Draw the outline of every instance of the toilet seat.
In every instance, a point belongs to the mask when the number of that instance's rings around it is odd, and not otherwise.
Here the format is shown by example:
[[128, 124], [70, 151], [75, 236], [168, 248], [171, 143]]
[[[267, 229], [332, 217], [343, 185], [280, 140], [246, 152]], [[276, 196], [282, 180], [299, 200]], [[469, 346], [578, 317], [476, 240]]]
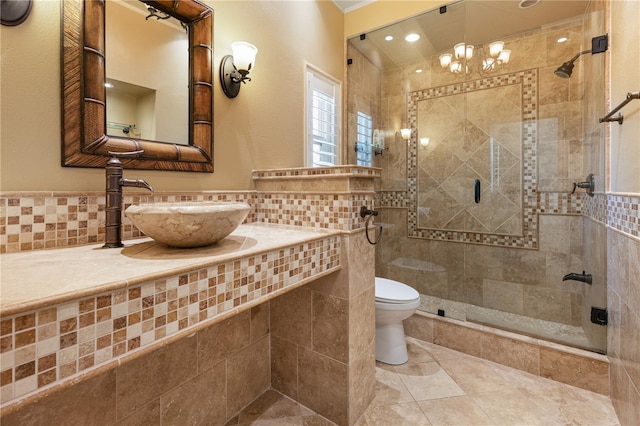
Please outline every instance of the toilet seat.
[[375, 277], [375, 298], [376, 302], [379, 302], [393, 304], [403, 304], [419, 300], [420, 296], [416, 290], [407, 285], [394, 280], [379, 277]]

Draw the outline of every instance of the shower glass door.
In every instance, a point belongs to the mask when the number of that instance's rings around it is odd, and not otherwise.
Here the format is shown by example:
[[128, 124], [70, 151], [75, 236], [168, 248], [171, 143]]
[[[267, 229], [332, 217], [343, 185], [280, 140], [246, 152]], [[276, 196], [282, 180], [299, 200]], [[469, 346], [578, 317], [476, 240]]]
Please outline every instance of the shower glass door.
[[[456, 319], [470, 321], [599, 352], [606, 350], [606, 327], [591, 322], [592, 307], [606, 307], [606, 268], [603, 263], [604, 227], [598, 219], [600, 205], [584, 194], [572, 193], [573, 182], [582, 181], [588, 172], [604, 177], [604, 135], [597, 126], [597, 115], [604, 104], [604, 56], [583, 56], [570, 79], [558, 78], [553, 70], [589, 45], [592, 37], [605, 32], [603, 5], [587, 1], [541, 2], [530, 10], [519, 9], [517, 0], [491, 1], [474, 0], [457, 2], [349, 40], [348, 115], [354, 118], [360, 109], [373, 117], [373, 127], [384, 131], [386, 151], [374, 158], [375, 166], [383, 168], [377, 202], [383, 229], [382, 240], [376, 247], [376, 274], [406, 283], [420, 291], [423, 311]], [[593, 285], [565, 278], [567, 274], [589, 270], [593, 278]], [[404, 126], [413, 130], [410, 140], [404, 140], [399, 134]], [[418, 34], [418, 42], [405, 42], [406, 33]]]

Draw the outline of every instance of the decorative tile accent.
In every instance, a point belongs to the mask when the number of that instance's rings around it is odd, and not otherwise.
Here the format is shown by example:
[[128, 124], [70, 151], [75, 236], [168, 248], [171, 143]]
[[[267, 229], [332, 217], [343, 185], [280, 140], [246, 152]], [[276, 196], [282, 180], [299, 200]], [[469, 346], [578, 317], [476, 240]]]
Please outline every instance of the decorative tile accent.
[[536, 151], [537, 139], [537, 69], [532, 69], [519, 72], [450, 85], [432, 88], [409, 93], [407, 103], [409, 128], [417, 128], [418, 101], [444, 96], [517, 84], [521, 85], [522, 131], [522, 165], [523, 187], [522, 214], [522, 235], [507, 235], [440, 229], [422, 229], [418, 227], [417, 178], [418, 174], [417, 153], [417, 142], [414, 134], [408, 143], [408, 164], [407, 168], [408, 192], [408, 235], [414, 237], [439, 240], [535, 249], [537, 247], [538, 231], [537, 206], [538, 208]]
[[150, 345], [184, 330], [210, 320], [250, 302], [260, 303], [269, 299], [281, 290], [340, 267], [341, 241], [339, 235], [330, 237], [223, 263], [187, 273], [44, 308], [2, 319], [0, 329], [2, 368], [1, 398], [3, 404], [51, 385]]
[[376, 206], [384, 207], [397, 208], [407, 208], [407, 191], [376, 191], [376, 197], [375, 202]]
[[610, 196], [596, 192], [592, 198], [585, 193], [583, 193], [581, 199], [583, 207], [583, 214], [587, 217], [593, 220], [606, 224], [607, 222], [607, 200]]
[[[105, 200], [104, 193], [61, 193], [4, 193], [0, 195], [0, 253], [7, 253], [63, 247], [97, 243], [104, 241]], [[123, 222], [122, 235], [123, 239], [137, 238], [144, 235], [124, 216], [124, 209], [132, 204], [142, 203], [224, 201], [245, 202], [253, 206], [256, 195], [255, 191], [231, 192], [141, 195], [123, 195]], [[249, 213], [245, 223], [256, 222], [255, 210]]]
[[640, 237], [640, 197], [635, 195], [624, 195], [612, 194], [607, 196], [607, 204], [606, 209], [607, 225], [637, 238]]
[[260, 193], [258, 196], [257, 221], [262, 223], [301, 226], [317, 229], [335, 229], [345, 231], [364, 229], [364, 222], [359, 215], [361, 205], [371, 205], [373, 198], [373, 194], [324, 194]]
[[294, 177], [329, 176], [338, 176], [351, 175], [367, 177], [381, 177], [381, 169], [377, 168], [352, 165], [345, 165], [343, 166], [334, 166], [326, 167], [277, 169], [263, 170], [253, 171], [253, 178], [271, 178]]
[[554, 192], [538, 192], [537, 209], [537, 213], [542, 214], [578, 215], [582, 214], [583, 202], [584, 198], [577, 194]]

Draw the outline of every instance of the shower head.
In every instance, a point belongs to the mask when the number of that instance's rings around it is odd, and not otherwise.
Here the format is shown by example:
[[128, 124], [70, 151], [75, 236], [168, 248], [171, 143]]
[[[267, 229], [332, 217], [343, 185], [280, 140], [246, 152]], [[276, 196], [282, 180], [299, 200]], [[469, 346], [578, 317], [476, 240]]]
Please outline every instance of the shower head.
[[574, 67], [574, 63], [581, 55], [592, 52], [591, 50], [586, 50], [577, 54], [569, 61], [565, 62], [554, 71], [555, 75], [562, 78], [570, 78]]
[[554, 71], [555, 75], [562, 78], [570, 78], [574, 67], [574, 65], [573, 61], [569, 61], [565, 62], [559, 67]]

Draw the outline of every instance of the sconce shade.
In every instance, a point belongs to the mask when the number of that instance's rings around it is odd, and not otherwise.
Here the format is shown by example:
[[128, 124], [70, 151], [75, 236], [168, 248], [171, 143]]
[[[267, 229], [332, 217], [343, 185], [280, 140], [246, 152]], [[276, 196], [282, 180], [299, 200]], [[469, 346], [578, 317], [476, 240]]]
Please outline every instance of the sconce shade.
[[402, 128], [400, 131], [402, 139], [409, 140], [411, 136], [411, 129], [409, 128]]
[[255, 46], [249, 43], [245, 42], [235, 42], [231, 44], [233, 55], [233, 62], [235, 66], [238, 70], [250, 71], [253, 67], [255, 62], [255, 58], [258, 50]]
[[226, 96], [230, 98], [235, 98], [238, 94], [240, 90], [240, 83], [246, 84], [246, 82], [251, 80], [248, 75], [254, 66], [257, 49], [254, 45], [246, 42], [233, 42], [232, 47], [233, 55], [228, 55], [224, 56], [221, 62], [219, 73], [221, 87]]

